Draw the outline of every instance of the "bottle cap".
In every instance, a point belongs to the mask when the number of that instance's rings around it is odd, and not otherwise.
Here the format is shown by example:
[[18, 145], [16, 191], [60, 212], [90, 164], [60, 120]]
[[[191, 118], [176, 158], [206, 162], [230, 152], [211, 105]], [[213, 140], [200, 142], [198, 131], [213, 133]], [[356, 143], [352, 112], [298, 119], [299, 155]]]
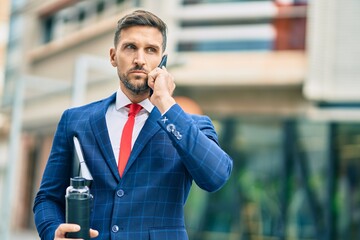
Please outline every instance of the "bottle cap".
[[75, 177], [70, 179], [71, 186], [76, 187], [74, 188], [82, 187], [86, 186], [86, 180], [84, 178], [80, 177]]

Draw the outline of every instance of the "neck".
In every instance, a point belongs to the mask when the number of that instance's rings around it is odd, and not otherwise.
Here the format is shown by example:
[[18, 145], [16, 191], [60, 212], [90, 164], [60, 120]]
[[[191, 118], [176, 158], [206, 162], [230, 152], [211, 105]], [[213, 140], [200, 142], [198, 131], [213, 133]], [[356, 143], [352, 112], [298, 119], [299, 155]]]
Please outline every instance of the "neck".
[[148, 90], [143, 92], [141, 92], [137, 94], [127, 89], [124, 89], [122, 86], [121, 89], [123, 92], [129, 99], [132, 103], [137, 103], [141, 102], [146, 99], [149, 98], [149, 92]]

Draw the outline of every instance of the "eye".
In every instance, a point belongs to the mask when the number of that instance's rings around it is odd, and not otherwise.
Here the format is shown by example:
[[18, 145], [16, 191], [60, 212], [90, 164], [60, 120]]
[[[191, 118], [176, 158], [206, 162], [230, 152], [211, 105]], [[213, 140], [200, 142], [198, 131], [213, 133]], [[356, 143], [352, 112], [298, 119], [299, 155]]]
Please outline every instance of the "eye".
[[156, 53], [157, 51], [157, 49], [152, 47], [150, 47], [145, 50], [149, 53]]
[[124, 48], [127, 49], [136, 49], [136, 46], [132, 44], [127, 44], [127, 46], [126, 44]]

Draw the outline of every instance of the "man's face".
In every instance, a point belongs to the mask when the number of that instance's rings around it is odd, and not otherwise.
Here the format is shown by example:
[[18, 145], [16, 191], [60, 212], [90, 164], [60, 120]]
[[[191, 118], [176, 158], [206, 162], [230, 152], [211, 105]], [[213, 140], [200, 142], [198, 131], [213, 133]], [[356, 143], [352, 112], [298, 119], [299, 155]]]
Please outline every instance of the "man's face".
[[120, 33], [120, 37], [117, 47], [110, 49], [110, 59], [113, 66], [117, 68], [118, 75], [120, 79], [120, 86], [123, 91], [138, 95], [148, 92], [149, 88], [147, 84], [148, 74], [150, 71], [157, 67], [161, 59], [162, 53], [162, 44], [163, 40], [161, 32], [157, 28], [145, 26], [136, 26], [123, 29]]

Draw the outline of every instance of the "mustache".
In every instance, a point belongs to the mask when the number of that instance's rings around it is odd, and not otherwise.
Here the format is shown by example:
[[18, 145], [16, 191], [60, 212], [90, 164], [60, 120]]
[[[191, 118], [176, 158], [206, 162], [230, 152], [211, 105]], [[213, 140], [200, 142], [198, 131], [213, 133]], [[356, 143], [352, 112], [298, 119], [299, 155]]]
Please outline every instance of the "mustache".
[[134, 71], [143, 71], [147, 73], [149, 72], [145, 70], [142, 66], [138, 65], [134, 66], [136, 67], [130, 69], [129, 72]]

